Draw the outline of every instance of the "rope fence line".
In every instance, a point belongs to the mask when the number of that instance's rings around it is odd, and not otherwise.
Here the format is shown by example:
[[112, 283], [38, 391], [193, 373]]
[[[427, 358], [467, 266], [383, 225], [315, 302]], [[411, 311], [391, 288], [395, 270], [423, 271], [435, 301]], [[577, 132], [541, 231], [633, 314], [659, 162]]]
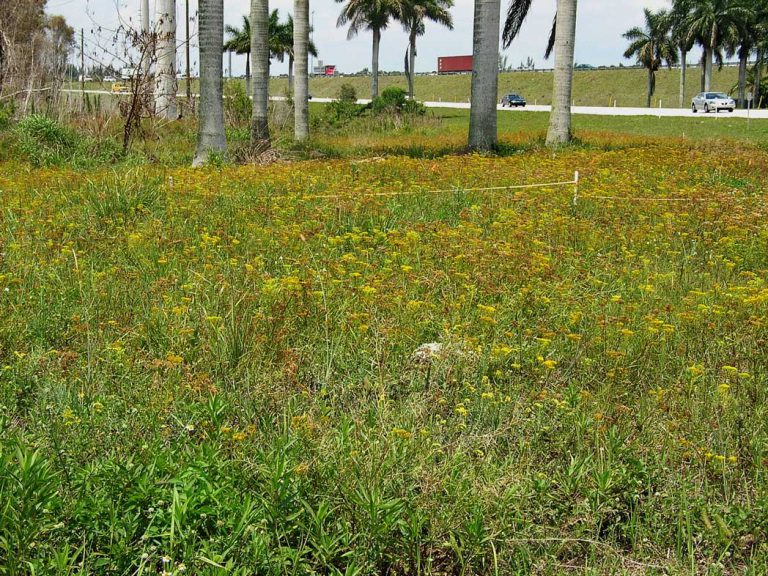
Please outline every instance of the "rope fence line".
[[[458, 186], [448, 189], [441, 189], [423, 190], [419, 189], [391, 192], [371, 192], [354, 195], [338, 194], [328, 194], [300, 195], [293, 197], [298, 200], [322, 200], [345, 199], [352, 200], [375, 197], [391, 197], [421, 195], [431, 195], [451, 193], [496, 192], [500, 191], [573, 186], [572, 206], [577, 207], [579, 201], [590, 200], [622, 201], [629, 202], [718, 202], [720, 198], [700, 197], [660, 197], [640, 196], [636, 197], [628, 196], [579, 195], [580, 173], [575, 171], [573, 180], [541, 183], [519, 184], [506, 185], [502, 186], [463, 188]], [[508, 200], [517, 201], [525, 200], [526, 197], [519, 196], [508, 198]], [[291, 198], [291, 195], [276, 195], [271, 198]], [[174, 185], [173, 177], [169, 177], [169, 184], [172, 190]]]
[[352, 199], [370, 197], [388, 197], [424, 194], [461, 193], [478, 192], [487, 192], [507, 190], [541, 188], [564, 186], [574, 186], [574, 192], [577, 193], [579, 178], [579, 173], [575, 172], [574, 180], [569, 181], [512, 185], [488, 187], [464, 188], [456, 187], [449, 189], [419, 190], [413, 190], [394, 192], [385, 192], [367, 193], [351, 196], [336, 194], [307, 195], [298, 197], [301, 199], [333, 199], [348, 198]]
[[[424, 190], [420, 189], [392, 192], [370, 192], [359, 194], [316, 194], [294, 196], [287, 194], [265, 195], [270, 198], [286, 198], [300, 200], [333, 199], [347, 199], [352, 200], [371, 197], [390, 197], [435, 194], [503, 191], [518, 189], [548, 188], [562, 186], [574, 186], [574, 194], [578, 193], [579, 173], [576, 171], [574, 180], [559, 182], [537, 183], [488, 187], [463, 188], [458, 186], [448, 189], [440, 189]], [[173, 176], [168, 176], [168, 185], [172, 191], [175, 185]], [[522, 196], [511, 200], [524, 200]]]
[[[573, 180], [552, 182], [523, 184], [487, 187], [460, 188], [459, 186], [450, 189], [414, 190], [391, 192], [371, 192], [351, 196], [339, 194], [320, 194], [299, 196], [298, 198], [304, 200], [329, 199], [354, 199], [376, 197], [392, 197], [418, 195], [433, 195], [451, 193], [494, 192], [500, 191], [573, 186], [572, 204], [575, 208], [580, 200], [602, 200], [636, 202], [705, 202], [716, 201], [716, 198], [696, 197], [642, 197], [620, 196], [588, 195], [581, 196], [579, 193], [580, 173], [576, 170]], [[516, 197], [507, 199], [515, 201], [525, 200], [525, 197]]]
[[691, 202], [716, 201], [718, 198], [692, 197], [661, 197], [657, 198], [651, 197], [634, 197], [612, 196], [594, 196], [590, 195], [581, 197], [582, 199], [603, 200], [611, 200], [628, 201], [632, 202], [637, 201], [662, 202]]

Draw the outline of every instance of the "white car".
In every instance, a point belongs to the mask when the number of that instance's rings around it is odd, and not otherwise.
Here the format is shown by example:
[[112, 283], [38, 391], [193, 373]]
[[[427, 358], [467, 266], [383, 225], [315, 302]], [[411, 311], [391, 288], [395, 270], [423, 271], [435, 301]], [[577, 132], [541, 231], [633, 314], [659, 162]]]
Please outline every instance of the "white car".
[[695, 96], [692, 101], [692, 112], [696, 113], [700, 110], [706, 113], [713, 111], [716, 113], [723, 109], [733, 112], [735, 105], [735, 101], [725, 93], [717, 92], [702, 92]]

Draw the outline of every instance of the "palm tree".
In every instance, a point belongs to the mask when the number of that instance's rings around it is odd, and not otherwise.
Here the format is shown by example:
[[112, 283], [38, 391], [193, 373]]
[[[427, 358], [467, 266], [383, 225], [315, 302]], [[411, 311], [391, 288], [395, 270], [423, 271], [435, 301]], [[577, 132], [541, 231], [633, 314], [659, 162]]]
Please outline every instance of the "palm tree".
[[[371, 94], [372, 100], [378, 96], [378, 77], [380, 44], [382, 31], [387, 28], [392, 18], [397, 18], [400, 13], [400, 0], [347, 0], [337, 21], [337, 27], [349, 25], [348, 40], [354, 37], [362, 30], [370, 30], [372, 34], [372, 75]], [[335, 0], [340, 3], [345, 0]]]
[[758, 7], [757, 14], [757, 23], [756, 30], [757, 34], [756, 51], [756, 59], [752, 76], [753, 92], [753, 96], [758, 106], [761, 101], [760, 88], [762, 77], [762, 69], [768, 50], [768, 0], [762, 0]]
[[256, 145], [269, 145], [268, 109], [269, 97], [269, 66], [270, 62], [269, 31], [270, 18], [268, 0], [251, 0], [251, 14], [250, 19], [252, 28], [251, 39], [251, 54], [253, 62], [253, 110], [251, 132], [251, 144]]
[[635, 27], [624, 33], [623, 37], [631, 42], [624, 54], [625, 58], [636, 58], [638, 63], [642, 64], [648, 71], [647, 94], [646, 106], [651, 107], [652, 97], [655, 91], [656, 73], [665, 60], [669, 66], [677, 60], [677, 50], [670, 34], [671, 22], [669, 12], [662, 10], [655, 12], [644, 8], [645, 28]]
[[293, 55], [295, 59], [296, 75], [295, 83], [296, 91], [294, 100], [295, 120], [295, 140], [300, 142], [305, 140], [309, 137], [308, 90], [308, 56], [309, 34], [309, 0], [294, 0], [295, 22], [295, 28], [293, 32]]
[[245, 74], [246, 84], [246, 93], [251, 95], [251, 72], [250, 68], [251, 58], [251, 31], [250, 20], [247, 16], [243, 16], [243, 21], [242, 28], [238, 28], [226, 24], [225, 31], [229, 36], [223, 47], [224, 51], [246, 56]]
[[763, 32], [761, 28], [761, 12], [766, 9], [767, 2], [762, 3], [751, 0], [741, 0], [740, 4], [746, 10], [738, 23], [738, 34], [733, 40], [732, 44], [729, 48], [729, 52], [738, 55], [739, 61], [738, 88], [738, 107], [746, 108], [746, 88], [749, 57], [758, 46]]
[[279, 14], [279, 9], [274, 9], [269, 13], [268, 32], [268, 44], [270, 57], [282, 62], [288, 49], [287, 46], [292, 43], [292, 36], [287, 35], [286, 25], [280, 23]]
[[690, 14], [687, 20], [687, 25], [690, 37], [695, 38], [704, 46], [703, 62], [704, 66], [704, 91], [709, 91], [711, 88], [713, 61], [720, 48], [727, 43], [729, 39], [738, 36], [739, 21], [748, 16], [748, 10], [732, 0], [699, 0], [694, 3]]
[[157, 0], [156, 6], [157, 38], [157, 70], [155, 88], [155, 110], [162, 118], [177, 120], [176, 97], [177, 91], [176, 68], [176, 0]]
[[577, 4], [577, 0], [558, 0], [554, 42], [555, 64], [553, 87], [552, 107], [546, 142], [547, 146], [556, 147], [569, 143], [572, 137], [571, 124], [571, 107], [575, 36]]
[[226, 151], [226, 142], [224, 126], [223, 99], [223, 67], [222, 63], [223, 53], [222, 39], [224, 34], [223, 13], [223, 0], [199, 0], [199, 51], [200, 73], [200, 97], [198, 139], [193, 166], [199, 166], [205, 163], [212, 153], [222, 153]]
[[[293, 72], [295, 56], [294, 53], [294, 20], [293, 15], [289, 14], [285, 23], [280, 24], [273, 51], [273, 55], [282, 62], [285, 55], [288, 55], [288, 87], [289, 93], [293, 93]], [[308, 53], [317, 58], [318, 54], [317, 47], [310, 38], [307, 45]], [[311, 34], [313, 30], [310, 25], [309, 32]], [[280, 56], [276, 56], [279, 52]]]
[[407, 57], [408, 67], [408, 88], [410, 100], [414, 98], [414, 83], [416, 48], [416, 38], [425, 34], [425, 21], [430, 20], [453, 30], [453, 20], [449, 10], [453, 5], [453, 0], [403, 0], [399, 18], [409, 36], [409, 45]]
[[471, 99], [469, 137], [469, 148], [473, 150], [491, 150], [497, 145], [498, 58], [499, 52], [500, 0], [474, 0], [473, 46], [473, 67], [471, 83]]
[[[545, 58], [549, 58], [551, 53], [555, 51], [555, 70], [553, 84], [552, 108], [547, 137], [547, 146], [557, 146], [567, 143], [571, 140], [571, 104], [575, 35], [577, 0], [558, 0], [556, 13], [545, 52]], [[512, 0], [508, 10], [503, 33], [504, 47], [507, 48], [518, 34], [530, 10], [532, 0]]]
[[672, 24], [671, 35], [680, 53], [680, 64], [679, 107], [682, 108], [686, 106], [685, 92], [686, 84], [687, 62], [688, 54], [694, 45], [694, 39], [689, 33], [687, 26], [687, 22], [691, 9], [691, 0], [675, 0], [672, 8], [671, 15]]

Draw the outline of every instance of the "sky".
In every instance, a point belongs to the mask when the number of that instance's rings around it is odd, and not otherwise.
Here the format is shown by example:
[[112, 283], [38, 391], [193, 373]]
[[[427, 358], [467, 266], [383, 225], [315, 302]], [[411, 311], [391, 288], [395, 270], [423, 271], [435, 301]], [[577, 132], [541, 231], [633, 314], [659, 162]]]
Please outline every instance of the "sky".
[[[627, 42], [621, 36], [626, 30], [643, 23], [643, 8], [657, 9], [669, 6], [669, 0], [581, 0], [578, 7], [575, 63], [596, 65], [634, 64], [622, 57]], [[103, 49], [111, 52], [110, 31], [116, 29], [120, 23], [135, 27], [140, 20], [140, 0], [48, 0], [48, 14], [62, 14], [75, 29], [85, 29], [86, 54], [104, 62], [110, 62], [110, 56]], [[353, 73], [371, 66], [371, 34], [367, 31], [348, 41], [346, 30], [335, 27], [341, 5], [333, 0], [309, 0], [314, 28], [313, 39], [319, 51], [319, 59], [326, 64], [335, 64], [341, 73]], [[473, 0], [454, 0], [453, 14], [454, 29], [450, 30], [428, 22], [426, 35], [418, 39], [417, 47], [416, 72], [436, 71], [438, 56], [472, 54], [472, 28]], [[553, 60], [544, 60], [543, 55], [555, 10], [556, 0], [535, 0], [520, 36], [502, 54], [507, 56], [509, 64], [516, 67], [530, 57], [538, 68], [553, 68]], [[382, 35], [380, 70], [402, 70], [408, 37], [395, 22]], [[225, 22], [239, 27], [250, 6], [249, 0], [224, 0]], [[293, 0], [270, 0], [270, 10], [277, 8], [283, 20], [293, 7]], [[234, 55], [232, 66], [233, 75], [244, 73], [245, 57]], [[184, 0], [177, 0], [179, 32], [183, 33]], [[272, 62], [272, 74], [287, 73], [287, 63]], [[192, 40], [193, 71], [197, 62], [197, 43]], [[189, 0], [191, 17], [196, 14], [198, 0]], [[184, 67], [184, 51], [179, 50], [179, 69]], [[502, 0], [502, 22], [509, 1]], [[149, 0], [151, 14], [156, 0]], [[228, 59], [225, 55], [224, 67], [228, 69]], [[196, 32], [196, 23], [192, 22], [192, 31]]]

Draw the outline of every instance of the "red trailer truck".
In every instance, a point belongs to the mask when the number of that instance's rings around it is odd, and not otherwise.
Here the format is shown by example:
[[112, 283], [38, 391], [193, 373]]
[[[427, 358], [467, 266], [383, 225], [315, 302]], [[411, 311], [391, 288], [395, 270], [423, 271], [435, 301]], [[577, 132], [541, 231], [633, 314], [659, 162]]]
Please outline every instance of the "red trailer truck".
[[473, 59], [472, 55], [466, 56], [446, 56], [438, 58], [438, 74], [446, 74], [467, 73], [472, 71]]

